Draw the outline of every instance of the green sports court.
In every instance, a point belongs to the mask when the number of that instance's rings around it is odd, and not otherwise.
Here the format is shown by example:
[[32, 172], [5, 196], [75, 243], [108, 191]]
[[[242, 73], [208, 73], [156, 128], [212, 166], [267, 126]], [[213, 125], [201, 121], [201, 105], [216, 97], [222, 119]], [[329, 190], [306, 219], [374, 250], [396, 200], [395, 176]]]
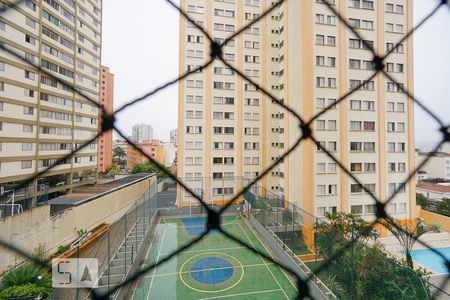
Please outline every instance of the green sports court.
[[[297, 297], [297, 292], [292, 281], [287, 276], [283, 270], [241, 245], [227, 238], [221, 233], [212, 231], [200, 242], [182, 252], [167, 262], [149, 271], [139, 282], [133, 294], [133, 299], [259, 299], [293, 299]], [[205, 231], [206, 217], [166, 217], [159, 220], [153, 240], [146, 259], [146, 266], [160, 260], [181, 246], [186, 244]], [[264, 253], [268, 253], [261, 241], [240, 215], [228, 215], [222, 217], [222, 228], [227, 232], [245, 241]]]

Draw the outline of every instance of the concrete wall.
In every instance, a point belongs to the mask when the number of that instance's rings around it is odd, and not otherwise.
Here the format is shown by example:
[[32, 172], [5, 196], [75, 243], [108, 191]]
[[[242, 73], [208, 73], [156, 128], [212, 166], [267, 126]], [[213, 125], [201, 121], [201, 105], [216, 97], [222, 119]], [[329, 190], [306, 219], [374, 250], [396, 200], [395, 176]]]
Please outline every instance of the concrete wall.
[[[0, 220], [0, 239], [31, 254], [34, 252], [37, 247], [42, 247], [45, 251], [45, 255], [49, 256], [55, 253], [59, 245], [66, 245], [75, 240], [78, 236], [76, 231], [82, 229], [89, 231], [103, 223], [113, 223], [118, 220], [139, 197], [146, 192], [156, 180], [156, 176], [149, 178], [114, 192], [110, 193], [79, 206], [70, 208], [52, 216], [50, 214], [50, 205], [41, 206], [12, 217], [5, 218]], [[5, 248], [0, 248], [0, 274], [12, 267], [24, 261], [24, 258], [12, 251]]]
[[435, 223], [440, 225], [442, 230], [444, 230], [448, 232], [450, 232], [450, 217], [431, 212], [425, 210], [421, 210], [420, 213], [420, 217], [424, 219], [425, 223], [428, 224]]

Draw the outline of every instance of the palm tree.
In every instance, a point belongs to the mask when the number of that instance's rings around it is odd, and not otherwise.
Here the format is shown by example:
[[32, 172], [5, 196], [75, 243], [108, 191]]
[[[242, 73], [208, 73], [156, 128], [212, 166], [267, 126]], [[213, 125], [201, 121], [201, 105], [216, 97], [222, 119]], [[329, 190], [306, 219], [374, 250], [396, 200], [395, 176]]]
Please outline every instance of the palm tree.
[[439, 225], [435, 224], [428, 225], [424, 223], [423, 219], [419, 218], [415, 219], [416, 223], [414, 226], [406, 226], [402, 227], [399, 221], [393, 218], [389, 218], [386, 224], [386, 228], [391, 231], [393, 235], [397, 238], [405, 252], [408, 266], [412, 269], [414, 268], [411, 253], [411, 251], [416, 241], [424, 234], [431, 231], [435, 232], [439, 232]]

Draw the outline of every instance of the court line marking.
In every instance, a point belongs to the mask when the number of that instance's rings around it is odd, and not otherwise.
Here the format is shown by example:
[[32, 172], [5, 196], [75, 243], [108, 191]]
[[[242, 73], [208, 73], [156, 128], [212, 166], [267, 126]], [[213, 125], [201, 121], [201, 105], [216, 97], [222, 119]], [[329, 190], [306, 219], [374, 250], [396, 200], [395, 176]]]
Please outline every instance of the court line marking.
[[[148, 248], [148, 250], [145, 256], [144, 260], [146, 263], [153, 247], [153, 244], [156, 239], [157, 233], [159, 231], [160, 223], [159, 221], [156, 225], [155, 233], [152, 237], [150, 244]], [[136, 285], [133, 291], [131, 299], [134, 299], [135, 294], [138, 289], [138, 288]], [[142, 267], [143, 268], [145, 267], [145, 263]]]
[[[270, 253], [270, 252], [266, 247], [259, 237], [257, 233], [253, 228], [253, 227], [246, 223], [245, 219], [242, 218], [243, 221], [247, 226], [260, 243], [269, 255], [273, 258], [273, 257]], [[296, 291], [298, 292], [297, 286], [294, 284], [286, 273], [286, 272], [283, 268], [279, 267], [279, 268], [291, 284]]]
[[[162, 218], [163, 223], [168, 226], [174, 228], [184, 228], [189, 227], [193, 228], [200, 227], [205, 227], [206, 229], [207, 220], [205, 216], [205, 224], [203, 225], [193, 225], [189, 226], [181, 225], [176, 225], [176, 223], [168, 223], [167, 224], [166, 219], [182, 219], [179, 217], [168, 218], [164, 217], [166, 218]], [[231, 225], [233, 224], [237, 224], [238, 220], [239, 220], [239, 216], [236, 216], [233, 220], [225, 223], [221, 223], [221, 226]], [[191, 218], [193, 217], [188, 217]]]
[[[167, 228], [164, 228], [164, 230], [162, 238], [160, 247], [159, 247], [157, 256], [156, 263], [158, 263], [162, 247], [163, 246]], [[150, 294], [153, 282], [154, 277], [152, 277], [149, 288], [146, 299], [150, 299]], [[157, 267], [156, 265], [153, 269], [153, 275], [155, 274]]]
[[[237, 269], [242, 267], [240, 265], [238, 266], [225, 267], [213, 268], [209, 268], [193, 271], [188, 271], [168, 273], [151, 275], [144, 276], [144, 278], [156, 277], [171, 276], [180, 274], [193, 273], [206, 271], [210, 271], [226, 269]], [[243, 268], [257, 267], [261, 266], [265, 266], [265, 264], [251, 264], [249, 265], [242, 265]], [[273, 265], [273, 263], [271, 263], [267, 265]]]
[[226, 288], [218, 290], [203, 290], [197, 289], [186, 283], [183, 277], [181, 272], [179, 272], [179, 277], [183, 283], [184, 284], [189, 288], [193, 290], [198, 292], [211, 293], [216, 293], [225, 291], [235, 287], [235, 286], [239, 284], [244, 276], [245, 272], [242, 264], [238, 259], [231, 255], [223, 253], [217, 252], [208, 252], [204, 253], [201, 253], [193, 256], [184, 262], [180, 269], [181, 271], [187, 263], [193, 259], [204, 254], [217, 254], [225, 256], [230, 257], [236, 261], [239, 264], [242, 271], [241, 275], [237, 282]]
[[216, 299], [232, 297], [239, 296], [255, 294], [259, 294], [273, 292], [283, 290], [281, 289], [271, 289], [273, 290], [256, 291], [254, 292], [240, 293], [228, 295], [217, 296], [213, 297], [203, 298], [197, 299], [199, 300], [203, 300]]
[[[289, 300], [289, 298], [274, 275], [266, 263], [266, 262], [260, 254], [259, 255], [259, 256], [263, 262], [266, 266], [267, 270], [268, 270], [279, 287], [282, 291], [285, 297]], [[255, 249], [257, 249], [253, 243], [250, 239], [249, 237], [240, 223], [238, 222], [239, 225], [244, 234], [250, 243], [253, 247]], [[271, 254], [268, 251], [269, 255]], [[263, 246], [264, 248], [264, 245]], [[267, 249], [266, 250], [267, 252]]]
[[[241, 247], [237, 247], [221, 248], [210, 249], [194, 250], [189, 250], [180, 252], [179, 254], [195, 253], [204, 252], [215, 251], [232, 250], [243, 249], [247, 249], [247, 247], [239, 246]], [[173, 252], [168, 252], [166, 253], [162, 253], [165, 254], [170, 254]]]

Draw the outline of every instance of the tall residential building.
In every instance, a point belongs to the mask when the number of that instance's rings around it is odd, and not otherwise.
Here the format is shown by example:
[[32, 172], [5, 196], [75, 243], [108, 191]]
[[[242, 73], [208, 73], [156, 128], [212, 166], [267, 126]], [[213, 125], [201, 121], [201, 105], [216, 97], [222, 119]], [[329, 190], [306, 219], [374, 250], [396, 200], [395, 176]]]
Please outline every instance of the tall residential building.
[[[13, 189], [30, 177], [56, 163], [58, 159], [70, 153], [73, 148], [80, 147], [98, 133], [98, 109], [95, 105], [56, 80], [40, 72], [34, 67], [4, 51], [0, 50], [0, 177], [0, 183], [3, 190]], [[2, 3], [0, 26], [0, 40], [6, 49], [10, 49], [26, 60], [40, 66], [48, 72], [75, 88], [95, 101], [99, 101], [101, 45], [102, 3], [98, 0], [75, 1], [71, 0], [54, 0], [34, 1], [21, 1], [16, 5], [12, 2]], [[36, 203], [50, 198], [56, 193], [70, 191], [73, 187], [97, 181], [97, 143], [92, 143], [41, 176], [25, 188], [15, 191], [15, 203], [19, 203], [25, 209], [36, 205]]]
[[[308, 140], [268, 174], [260, 183], [263, 187], [298, 205], [311, 214], [323, 216], [326, 211], [346, 211], [361, 215], [367, 219], [375, 219], [375, 206], [371, 197], [356, 184], [323, 152], [322, 147], [327, 149], [335, 156], [380, 199], [386, 199], [402, 182], [414, 168], [413, 107], [401, 91], [401, 86], [413, 91], [412, 38], [395, 45], [412, 26], [412, 3], [402, 0], [335, 0], [333, 5], [364, 38], [364, 42], [356, 38], [321, 1], [287, 1], [275, 8], [273, 12], [228, 42], [223, 51], [224, 58], [296, 111], [306, 120], [327, 107], [332, 108], [314, 121], [313, 134], [322, 146], [318, 147]], [[195, 192], [204, 196], [206, 201], [218, 201], [229, 198], [241, 188], [242, 180], [236, 178], [253, 178], [283, 154], [301, 135], [298, 120], [217, 60], [209, 67], [190, 76], [179, 85], [178, 176], [186, 179]], [[181, 6], [220, 43], [228, 36], [251, 21], [272, 5], [273, 1], [245, 0], [212, 1], [200, 0], [181, 0]], [[203, 35], [191, 24], [181, 17], [180, 26], [180, 74], [204, 63], [209, 57], [210, 45]], [[387, 211], [397, 219], [409, 219], [415, 216], [415, 192], [414, 181], [410, 181], [388, 206]], [[393, 52], [385, 61], [385, 68], [400, 84], [393, 83], [381, 75], [369, 79], [374, 71], [371, 52], [366, 48], [371, 44], [378, 53]], [[193, 198], [180, 188], [177, 195], [178, 205], [190, 205]], [[333, 105], [337, 98], [363, 83], [360, 89], [338, 105]]]
[[135, 143], [141, 143], [144, 141], [151, 141], [153, 138], [153, 127], [150, 125], [142, 123], [138, 124], [136, 124], [132, 126], [132, 138]]
[[178, 144], [177, 143], [177, 131], [179, 130], [175, 129], [173, 130], [171, 130], [170, 133], [170, 143]]
[[[101, 79], [100, 83], [101, 97], [101, 103], [108, 114], [113, 114], [114, 89], [114, 74], [110, 73], [110, 68], [103, 66], [101, 68]], [[112, 164], [112, 148], [113, 132], [111, 129], [110, 131], [102, 133], [99, 139], [99, 153], [98, 168], [100, 172], [104, 172], [110, 168]], [[99, 124], [99, 128], [101, 128], [101, 124]], [[99, 117], [101, 121], [101, 116], [99, 116]]]

